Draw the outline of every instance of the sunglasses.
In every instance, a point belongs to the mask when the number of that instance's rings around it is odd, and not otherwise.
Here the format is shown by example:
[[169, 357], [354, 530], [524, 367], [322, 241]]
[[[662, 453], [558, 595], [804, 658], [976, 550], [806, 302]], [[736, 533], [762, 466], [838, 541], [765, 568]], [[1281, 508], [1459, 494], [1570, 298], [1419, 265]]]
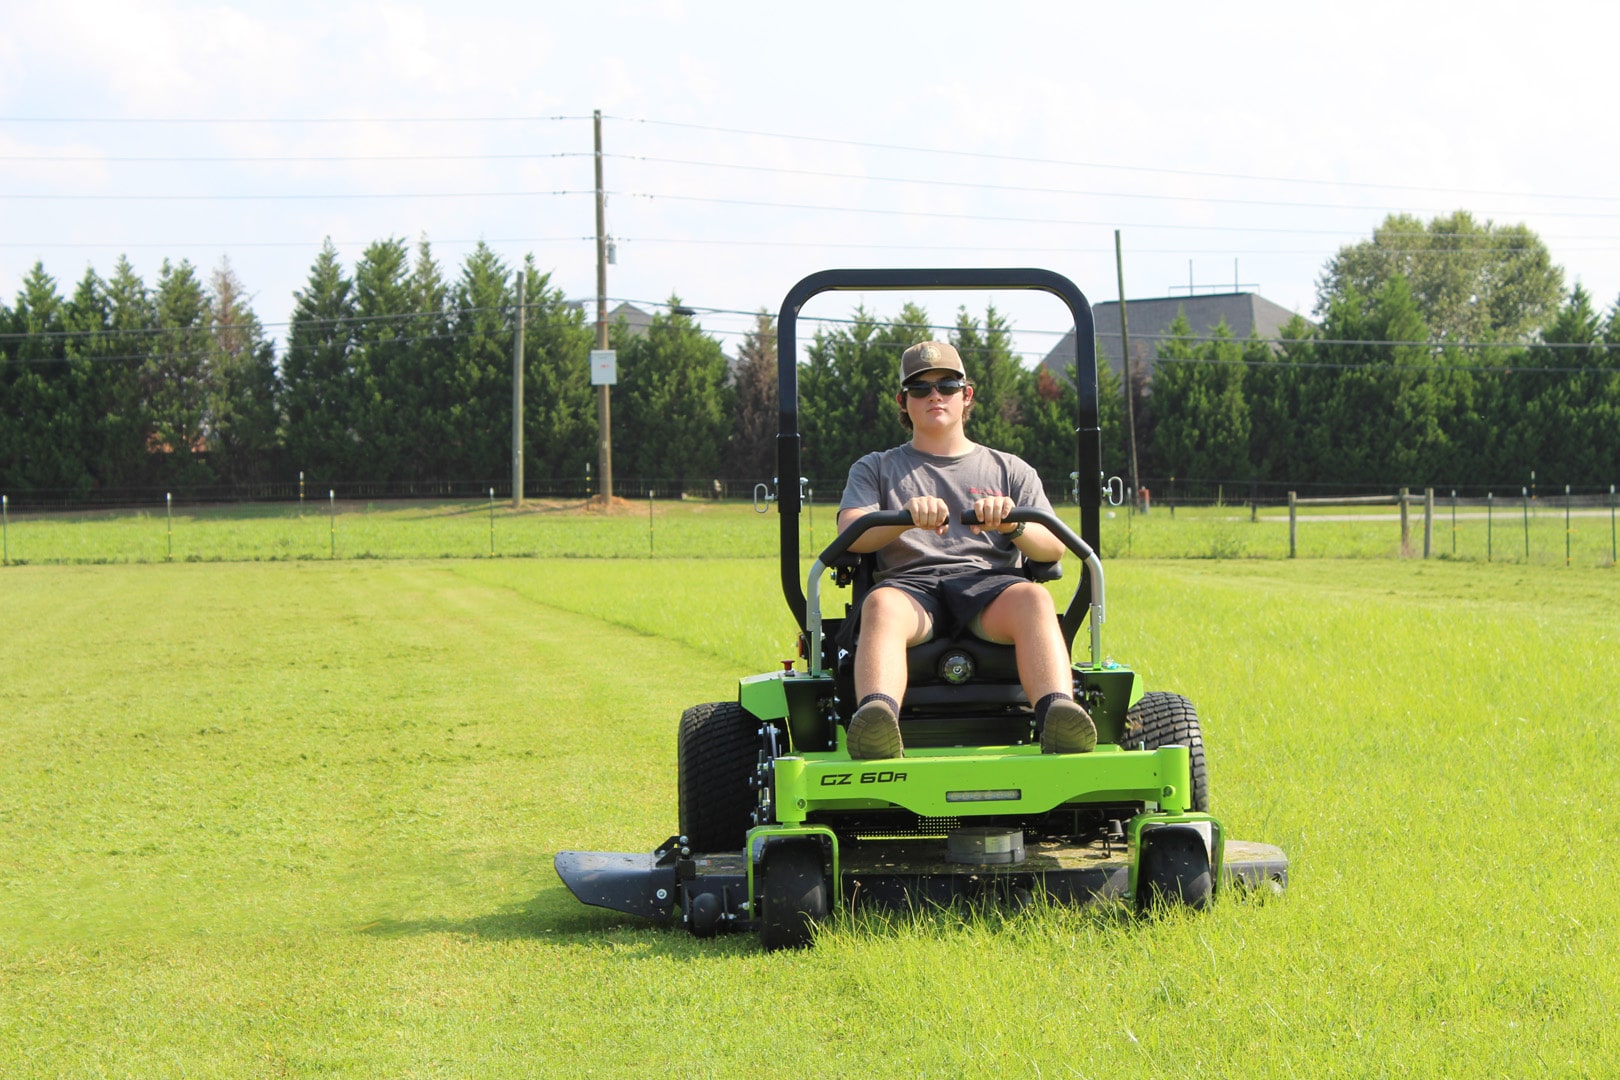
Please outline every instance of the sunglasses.
[[914, 399], [925, 399], [936, 390], [943, 396], [952, 396], [962, 391], [966, 384], [965, 380], [952, 378], [935, 382], [921, 381], [907, 383], [901, 388]]

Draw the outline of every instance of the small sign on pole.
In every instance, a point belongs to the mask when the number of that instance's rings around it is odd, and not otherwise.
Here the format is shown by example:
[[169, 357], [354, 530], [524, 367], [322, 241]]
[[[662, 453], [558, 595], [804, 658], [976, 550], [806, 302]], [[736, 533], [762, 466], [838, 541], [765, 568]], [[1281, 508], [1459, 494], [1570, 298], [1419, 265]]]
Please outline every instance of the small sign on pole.
[[590, 350], [590, 383], [594, 386], [612, 386], [617, 384], [616, 351], [611, 349]]

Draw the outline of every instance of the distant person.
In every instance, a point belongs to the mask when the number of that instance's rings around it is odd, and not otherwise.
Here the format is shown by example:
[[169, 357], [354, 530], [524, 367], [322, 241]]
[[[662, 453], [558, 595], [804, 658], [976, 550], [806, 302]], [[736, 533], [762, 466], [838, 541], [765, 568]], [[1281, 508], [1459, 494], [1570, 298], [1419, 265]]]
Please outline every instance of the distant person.
[[[1093, 750], [1098, 736], [1093, 721], [1073, 697], [1072, 664], [1049, 591], [1022, 575], [1019, 555], [1038, 562], [1057, 562], [1066, 550], [1061, 540], [1039, 523], [1003, 524], [1003, 517], [1016, 506], [1052, 510], [1037, 473], [1017, 456], [973, 443], [964, 432], [975, 394], [956, 348], [929, 340], [907, 348], [900, 360], [899, 421], [912, 433], [909, 443], [864, 456], [851, 467], [837, 519], [840, 531], [871, 510], [908, 510], [914, 525], [872, 528], [850, 547], [856, 553], [876, 552], [875, 582], [857, 613], [859, 646], [855, 653], [856, 709], [847, 730], [847, 748], [854, 759], [903, 757], [898, 715], [907, 685], [906, 648], [965, 629], [982, 639], [1015, 646], [1019, 678], [1034, 711], [1043, 753], [1075, 753]], [[981, 524], [967, 527], [952, 519], [969, 508]]]

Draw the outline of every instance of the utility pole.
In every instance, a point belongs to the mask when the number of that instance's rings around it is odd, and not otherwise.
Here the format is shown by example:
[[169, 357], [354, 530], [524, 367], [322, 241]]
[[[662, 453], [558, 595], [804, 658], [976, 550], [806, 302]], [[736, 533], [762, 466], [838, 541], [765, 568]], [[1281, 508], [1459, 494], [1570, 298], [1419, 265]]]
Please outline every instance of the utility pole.
[[1127, 303], [1123, 280], [1121, 232], [1115, 229], [1116, 249], [1116, 266], [1118, 286], [1121, 336], [1125, 382], [1125, 391], [1132, 499], [1138, 499], [1140, 492], [1137, 459], [1136, 434], [1134, 419], [1134, 387], [1133, 368], [1128, 337]]
[[512, 506], [520, 509], [523, 503], [524, 481], [523, 446], [523, 408], [524, 404], [523, 377], [524, 338], [526, 314], [526, 268], [520, 265], [518, 272], [517, 302], [513, 362], [512, 491]]
[[[606, 302], [606, 247], [601, 110], [594, 110], [596, 248], [597, 260], [597, 350], [609, 349], [609, 332]], [[613, 490], [609, 385], [603, 383], [598, 385], [599, 459], [599, 490], [606, 505], [610, 506]]]

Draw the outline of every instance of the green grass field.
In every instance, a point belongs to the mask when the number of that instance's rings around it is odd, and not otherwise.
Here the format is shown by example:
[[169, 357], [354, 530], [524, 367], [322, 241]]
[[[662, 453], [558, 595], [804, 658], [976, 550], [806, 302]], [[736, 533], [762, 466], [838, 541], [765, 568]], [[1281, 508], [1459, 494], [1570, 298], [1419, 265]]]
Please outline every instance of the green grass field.
[[550, 867], [557, 849], [648, 850], [675, 830], [675, 721], [684, 705], [734, 696], [736, 679], [788, 656], [793, 634], [770, 558], [570, 558], [163, 563], [13, 567], [0, 571], [0, 717], [0, 1076], [750, 1076], [1126, 1076], [1608, 1075], [1617, 1060], [1620, 836], [1605, 808], [1620, 779], [1615, 679], [1620, 579], [1607, 569], [1390, 560], [1114, 561], [1106, 651], [1199, 703], [1209, 749], [1214, 809], [1238, 836], [1282, 844], [1293, 861], [1289, 895], [1266, 903], [1223, 902], [1204, 914], [1138, 919], [1114, 907], [836, 922], [808, 952], [765, 955], [748, 935], [708, 941], [576, 904]]
[[[418, 502], [200, 505], [136, 510], [10, 514], [5, 533], [5, 560], [23, 565], [220, 561], [306, 561], [386, 558], [537, 558], [776, 557], [779, 519], [774, 511], [757, 515], [748, 504], [690, 501], [624, 502], [611, 514], [581, 512], [578, 503], [530, 500], [520, 511], [503, 502]], [[1432, 559], [1565, 566], [1588, 568], [1615, 565], [1617, 524], [1607, 508], [1584, 507], [1566, 522], [1561, 502], [1540, 500], [1526, 514], [1518, 503], [1498, 505], [1489, 518], [1476, 506], [1461, 509], [1454, 524], [1447, 506], [1437, 503], [1431, 534]], [[1114, 509], [1102, 522], [1103, 556], [1110, 558], [1285, 559], [1289, 554], [1287, 508], [1265, 507], [1254, 520], [1245, 506], [1157, 507], [1147, 516]], [[1394, 507], [1313, 507], [1300, 510], [1296, 554], [1302, 558], [1402, 558], [1400, 525]], [[832, 542], [835, 513], [831, 505], [810, 505], [800, 519], [801, 548], [809, 556]], [[1422, 556], [1422, 507], [1413, 507], [1407, 557]], [[1074, 506], [1059, 506], [1060, 516], [1078, 525]]]

